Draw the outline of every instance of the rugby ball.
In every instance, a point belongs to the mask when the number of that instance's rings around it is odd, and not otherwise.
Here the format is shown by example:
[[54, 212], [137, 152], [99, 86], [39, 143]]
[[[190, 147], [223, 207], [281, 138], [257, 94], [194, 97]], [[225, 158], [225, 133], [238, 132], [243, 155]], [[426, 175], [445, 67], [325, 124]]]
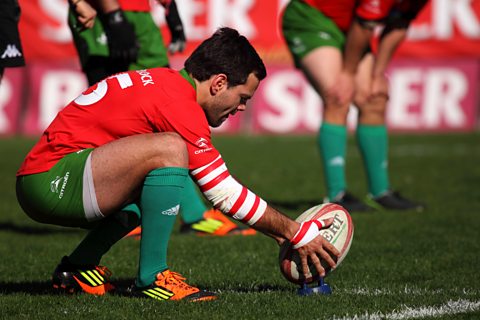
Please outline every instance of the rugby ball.
[[[333, 224], [328, 228], [321, 230], [320, 234], [340, 252], [340, 256], [336, 262], [338, 267], [348, 253], [352, 242], [354, 231], [354, 226], [350, 214], [341, 205], [330, 203], [325, 203], [311, 208], [302, 213], [295, 221], [300, 222], [309, 221], [315, 219], [323, 220], [332, 217], [334, 218]], [[309, 273], [304, 275], [302, 270], [300, 258], [297, 250], [293, 249], [289, 241], [285, 241], [280, 247], [279, 260], [280, 268], [281, 272], [286, 279], [293, 283], [299, 284], [310, 283], [319, 280], [319, 276], [313, 264], [309, 262]], [[327, 275], [331, 272], [331, 268], [325, 261], [321, 259], [322, 266], [324, 267]]]

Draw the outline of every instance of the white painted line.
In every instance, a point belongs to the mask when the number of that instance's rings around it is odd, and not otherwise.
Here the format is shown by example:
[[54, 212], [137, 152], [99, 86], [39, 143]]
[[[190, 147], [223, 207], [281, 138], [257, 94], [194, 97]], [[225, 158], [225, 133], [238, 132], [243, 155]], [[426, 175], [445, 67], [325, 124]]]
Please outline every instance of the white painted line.
[[404, 305], [400, 310], [385, 314], [380, 312], [376, 312], [371, 314], [367, 312], [360, 315], [333, 316], [332, 320], [382, 320], [386, 319], [391, 320], [398, 320], [417, 319], [427, 317], [438, 317], [442, 316], [473, 312], [480, 310], [480, 301], [473, 301], [461, 299], [456, 301], [450, 300], [444, 304], [437, 306], [428, 306], [413, 308]]

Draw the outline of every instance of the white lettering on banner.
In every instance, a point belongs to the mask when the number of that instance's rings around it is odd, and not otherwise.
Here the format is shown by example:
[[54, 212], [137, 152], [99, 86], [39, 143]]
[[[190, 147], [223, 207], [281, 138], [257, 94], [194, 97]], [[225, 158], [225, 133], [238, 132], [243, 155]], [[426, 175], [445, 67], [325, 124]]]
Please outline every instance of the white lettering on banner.
[[211, 15], [209, 18], [209, 26], [212, 31], [220, 26], [229, 26], [236, 29], [247, 38], [254, 38], [257, 32], [254, 24], [249, 17], [248, 13], [255, 3], [255, 0], [236, 0], [232, 1], [220, 0], [209, 0], [209, 11]]
[[6, 113], [5, 109], [7, 104], [10, 100], [13, 92], [12, 87], [9, 81], [8, 82], [8, 78], [4, 77], [0, 86], [0, 134], [8, 131], [10, 126], [9, 120]]
[[[191, 0], [176, 0], [186, 33], [188, 39], [197, 40], [202, 40], [210, 36], [213, 31], [222, 26], [228, 26], [236, 29], [248, 38], [254, 37], [257, 33], [255, 25], [249, 16], [249, 12], [258, 0], [211, 0], [207, 1]], [[205, 21], [198, 18], [205, 17]]]
[[[389, 104], [387, 111], [388, 122], [397, 128], [411, 129], [424, 128], [437, 128], [442, 126], [442, 119], [447, 127], [456, 128], [461, 128], [467, 125], [467, 116], [462, 107], [461, 102], [466, 96], [468, 89], [468, 82], [464, 75], [458, 70], [451, 68], [434, 68], [424, 72], [418, 68], [405, 68], [401, 69], [396, 69], [392, 74], [390, 80], [391, 92]], [[418, 112], [411, 109], [415, 106], [420, 108]]]
[[[55, 23], [47, 22], [40, 24], [40, 33], [44, 40], [52, 41], [60, 43], [68, 43], [72, 41], [72, 35], [67, 23], [66, 15], [68, 11], [68, 2], [63, 0], [39, 0], [38, 3], [41, 8], [43, 14], [55, 21]], [[44, 19], [42, 20], [46, 21], [49, 19]]]
[[454, 39], [454, 27], [456, 26], [461, 34], [467, 38], [480, 39], [480, 16], [475, 11], [472, 0], [432, 0], [431, 5], [432, 11], [431, 24], [425, 23], [419, 24], [413, 23], [408, 32], [408, 38], [411, 40], [423, 40], [433, 38], [441, 40], [450, 39]]
[[42, 131], [47, 127], [54, 118], [58, 112], [85, 88], [85, 79], [82, 73], [74, 71], [50, 71], [45, 73], [40, 82], [39, 101], [39, 118], [38, 120], [39, 130]]
[[437, 68], [430, 71], [426, 74], [425, 81], [423, 111], [422, 119], [426, 127], [433, 128], [440, 125], [442, 118], [449, 127], [460, 128], [466, 124], [467, 118], [462, 108], [461, 103], [467, 92], [468, 88], [468, 82], [463, 74], [456, 69], [446, 68]]
[[[265, 84], [264, 93], [267, 104], [273, 109], [272, 112], [263, 112], [259, 113], [258, 120], [261, 127], [268, 131], [279, 133], [284, 133], [294, 131], [297, 127], [303, 112], [301, 112], [304, 105], [312, 103], [318, 105], [318, 97], [315, 95], [303, 94], [306, 90], [302, 90], [305, 88], [303, 79], [301, 74], [287, 71], [282, 71], [274, 74]], [[310, 102], [306, 99], [310, 98], [317, 101]], [[301, 91], [300, 95], [294, 91]], [[317, 115], [320, 113], [316, 110]]]
[[[387, 116], [388, 122], [394, 123], [400, 127], [407, 128], [417, 128], [419, 124], [418, 116], [408, 111], [412, 105], [416, 105], [420, 103], [419, 87], [422, 80], [421, 78], [422, 74], [420, 69], [405, 69], [395, 70], [390, 77], [390, 94], [389, 105], [387, 109]], [[417, 89], [413, 89], [415, 85]]]
[[472, 0], [436, 0], [434, 15], [434, 28], [439, 39], [447, 39], [453, 36], [454, 21], [462, 34], [468, 37], [476, 38], [480, 38], [480, 24], [471, 6]]

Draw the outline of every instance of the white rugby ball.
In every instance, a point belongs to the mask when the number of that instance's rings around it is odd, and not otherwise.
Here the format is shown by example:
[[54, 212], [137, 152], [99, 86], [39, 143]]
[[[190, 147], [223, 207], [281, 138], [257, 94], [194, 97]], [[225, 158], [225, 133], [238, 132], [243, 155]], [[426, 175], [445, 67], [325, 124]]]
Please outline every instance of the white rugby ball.
[[[334, 222], [329, 228], [321, 230], [320, 234], [340, 252], [340, 256], [336, 262], [338, 267], [348, 253], [352, 242], [354, 231], [354, 226], [350, 215], [341, 205], [330, 203], [327, 203], [315, 206], [302, 213], [296, 220], [298, 223], [315, 219], [323, 220], [332, 217], [334, 218]], [[319, 275], [313, 264], [309, 262], [310, 273], [304, 275], [302, 270], [300, 258], [297, 250], [293, 249], [289, 241], [285, 241], [280, 248], [279, 259], [280, 269], [285, 278], [291, 282], [298, 284], [309, 283], [319, 280]], [[327, 276], [331, 270], [329, 265], [323, 259], [319, 259], [325, 269]]]

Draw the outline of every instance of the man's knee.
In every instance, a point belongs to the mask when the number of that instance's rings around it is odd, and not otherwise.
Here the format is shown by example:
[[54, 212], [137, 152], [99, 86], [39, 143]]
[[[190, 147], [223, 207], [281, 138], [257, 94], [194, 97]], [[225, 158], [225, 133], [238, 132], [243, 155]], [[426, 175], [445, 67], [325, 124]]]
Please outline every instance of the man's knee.
[[169, 133], [160, 133], [155, 135], [153, 139], [152, 146], [155, 152], [155, 156], [153, 157], [153, 161], [155, 161], [158, 167], [188, 167], [188, 154], [186, 144], [182, 137], [181, 137], [176, 133], [167, 132]]

